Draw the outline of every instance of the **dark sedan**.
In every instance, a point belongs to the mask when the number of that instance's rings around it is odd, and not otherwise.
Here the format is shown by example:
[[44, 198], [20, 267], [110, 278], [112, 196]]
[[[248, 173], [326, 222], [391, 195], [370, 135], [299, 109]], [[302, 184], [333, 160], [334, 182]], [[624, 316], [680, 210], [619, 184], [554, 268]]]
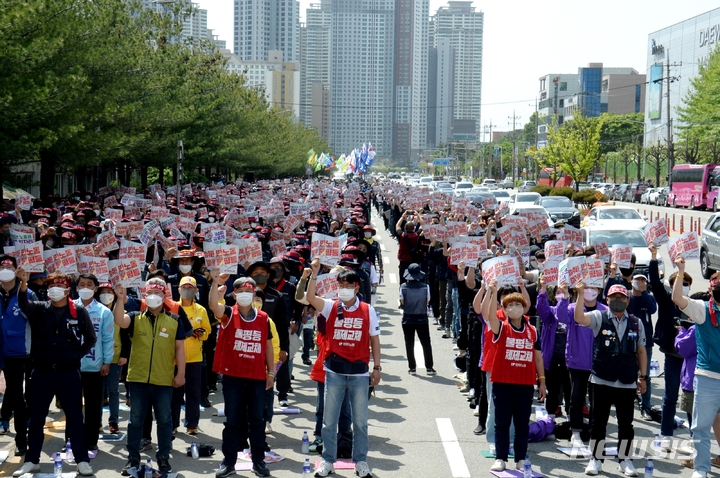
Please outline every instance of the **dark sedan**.
[[541, 206], [547, 211], [554, 222], [563, 222], [577, 228], [580, 228], [580, 213], [571, 200], [564, 196], [547, 196], [537, 199], [534, 204]]

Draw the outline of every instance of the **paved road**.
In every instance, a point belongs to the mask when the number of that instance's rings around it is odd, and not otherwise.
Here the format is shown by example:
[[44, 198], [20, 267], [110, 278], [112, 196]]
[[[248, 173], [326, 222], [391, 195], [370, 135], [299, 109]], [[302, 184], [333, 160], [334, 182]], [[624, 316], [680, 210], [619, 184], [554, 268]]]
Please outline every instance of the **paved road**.
[[[492, 461], [481, 456], [480, 451], [488, 448], [485, 438], [472, 435], [477, 421], [463, 396], [457, 391], [452, 344], [440, 337], [440, 332], [433, 330], [432, 335], [437, 376], [429, 377], [420, 372], [415, 378], [408, 375], [399, 312], [397, 308], [397, 285], [396, 244], [387, 236], [380, 221], [377, 225], [384, 248], [386, 283], [382, 286], [376, 306], [381, 318], [382, 333], [383, 379], [370, 405], [370, 451], [368, 461], [377, 477], [488, 477]], [[286, 459], [269, 467], [274, 477], [299, 477], [304, 456], [300, 452], [302, 432], [314, 428], [315, 384], [308, 379], [309, 368], [301, 364], [295, 366], [291, 405], [302, 409], [299, 415], [276, 416], [273, 422], [274, 433], [268, 438], [269, 445]], [[536, 470], [553, 477], [582, 477], [586, 461], [567, 458], [556, 447], [568, 445], [565, 441], [551, 442], [530, 444], [530, 456]], [[192, 439], [181, 429], [175, 441], [171, 465], [184, 476], [210, 476], [218, 466], [220, 457], [196, 460], [183, 456]], [[91, 462], [99, 477], [115, 476], [126, 460], [125, 444], [101, 443], [99, 456]], [[61, 412], [55, 410], [49, 423], [42, 461], [42, 472], [52, 473], [50, 455], [62, 446], [63, 425]], [[200, 434], [195, 440], [219, 447], [223, 420], [212, 415], [214, 408], [201, 413]], [[682, 467], [678, 457], [656, 459], [655, 477], [691, 477], [691, 471]], [[636, 436], [638, 440], [651, 440], [659, 430], [659, 424], [642, 421], [636, 413]], [[0, 476], [7, 476], [18, 466], [20, 459], [11, 456], [0, 468]], [[659, 405], [662, 394], [662, 379], [653, 382], [653, 404]], [[605, 476], [620, 476], [615, 463], [609, 461], [605, 467]], [[0, 449], [12, 447], [10, 435], [0, 436]], [[215, 407], [222, 408], [222, 393], [210, 397]], [[608, 427], [611, 440], [618, 432], [612, 418]], [[677, 439], [689, 439], [688, 429], [678, 430]], [[352, 470], [338, 470], [336, 476], [354, 476]], [[121, 412], [123, 430], [129, 413]], [[637, 459], [636, 466], [644, 466], [645, 459]], [[689, 269], [690, 273], [699, 278], [699, 273]], [[241, 472], [239, 476], [250, 476], [249, 472]], [[417, 370], [424, 370], [420, 363]]]

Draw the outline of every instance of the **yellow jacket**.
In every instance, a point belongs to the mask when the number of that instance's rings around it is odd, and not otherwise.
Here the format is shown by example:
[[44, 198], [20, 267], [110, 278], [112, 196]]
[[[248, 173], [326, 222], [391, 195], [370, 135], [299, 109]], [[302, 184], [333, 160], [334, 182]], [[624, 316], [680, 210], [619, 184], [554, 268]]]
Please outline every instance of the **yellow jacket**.
[[272, 334], [272, 340], [274, 359], [275, 365], [280, 360], [279, 356], [280, 352], [280, 346], [279, 337], [277, 331], [276, 326], [273, 320], [268, 316]]
[[189, 306], [182, 306], [194, 330], [202, 327], [206, 332], [198, 338], [191, 336], [187, 337], [184, 342], [186, 358], [186, 363], [193, 363], [202, 362], [202, 342], [208, 339], [208, 335], [211, 331], [208, 315], [206, 309], [202, 306], [193, 301], [193, 304]]

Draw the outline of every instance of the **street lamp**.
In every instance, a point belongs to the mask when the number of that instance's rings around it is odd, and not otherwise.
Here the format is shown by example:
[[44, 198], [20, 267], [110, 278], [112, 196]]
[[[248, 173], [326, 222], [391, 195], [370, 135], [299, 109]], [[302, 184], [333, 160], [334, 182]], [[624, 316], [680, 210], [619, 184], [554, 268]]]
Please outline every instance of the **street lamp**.
[[176, 189], [176, 204], [179, 208], [181, 186], [184, 179], [183, 177], [184, 175], [183, 165], [184, 151], [183, 141], [178, 139], [177, 144], [177, 180]]

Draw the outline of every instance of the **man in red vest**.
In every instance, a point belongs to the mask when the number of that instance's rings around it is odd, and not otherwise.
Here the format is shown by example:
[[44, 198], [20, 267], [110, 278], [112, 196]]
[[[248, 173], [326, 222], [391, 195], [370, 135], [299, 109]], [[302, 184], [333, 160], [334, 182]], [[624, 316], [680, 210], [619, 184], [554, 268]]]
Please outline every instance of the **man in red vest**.
[[214, 372], [222, 374], [226, 421], [222, 437], [222, 450], [224, 457], [215, 477], [222, 478], [235, 474], [235, 466], [242, 436], [249, 436], [254, 473], [259, 476], [269, 476], [270, 472], [264, 463], [265, 441], [263, 410], [265, 405], [265, 392], [274, 386], [275, 372], [271, 331], [268, 316], [265, 312], [254, 308], [256, 284], [253, 279], [246, 277], [238, 278], [233, 284], [236, 305], [230, 307], [219, 303], [225, 292], [225, 286], [220, 287], [219, 270], [212, 270], [211, 275], [213, 280], [209, 294], [209, 306], [220, 322], [213, 368]]
[[[360, 288], [360, 278], [356, 271], [348, 270], [339, 273], [337, 277], [339, 287], [338, 292], [339, 300], [329, 300], [316, 296], [316, 281], [321, 264], [316, 258], [311, 265], [312, 270], [307, 289], [307, 300], [318, 312], [318, 330], [328, 342], [327, 355], [324, 362], [326, 372], [324, 413], [322, 430], [323, 446], [322, 461], [316, 472], [315, 477], [325, 477], [334, 472], [334, 463], [337, 459], [337, 435], [340, 412], [345, 395], [349, 394], [352, 412], [353, 432], [352, 460], [355, 464], [355, 473], [361, 478], [372, 477], [371, 471], [366, 461], [368, 448], [368, 412], [369, 386], [376, 386], [381, 380], [379, 325], [377, 314], [372, 306], [358, 300], [357, 295]], [[370, 374], [369, 369], [370, 352], [372, 352], [374, 366]]]

